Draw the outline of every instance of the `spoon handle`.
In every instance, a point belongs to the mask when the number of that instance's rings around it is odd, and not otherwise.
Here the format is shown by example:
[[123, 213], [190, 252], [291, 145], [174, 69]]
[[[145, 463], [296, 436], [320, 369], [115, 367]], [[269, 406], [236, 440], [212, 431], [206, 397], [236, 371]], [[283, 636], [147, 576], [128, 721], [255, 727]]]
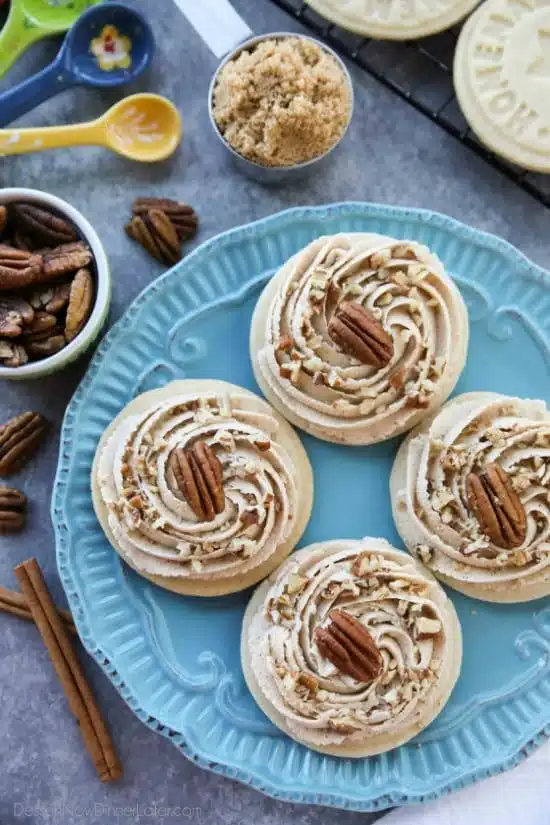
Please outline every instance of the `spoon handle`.
[[26, 49], [30, 45], [43, 37], [45, 32], [37, 26], [25, 27], [25, 15], [21, 2], [12, 2], [7, 19], [0, 33], [0, 78], [4, 75]]
[[38, 73], [19, 84], [0, 94], [0, 126], [6, 125], [37, 106], [42, 102], [77, 83], [73, 74], [65, 69], [61, 60], [57, 59], [55, 61]]
[[105, 145], [104, 131], [101, 125], [96, 121], [94, 122], [63, 126], [20, 129], [8, 129], [0, 130], [0, 157], [9, 155], [20, 154], [79, 145]]

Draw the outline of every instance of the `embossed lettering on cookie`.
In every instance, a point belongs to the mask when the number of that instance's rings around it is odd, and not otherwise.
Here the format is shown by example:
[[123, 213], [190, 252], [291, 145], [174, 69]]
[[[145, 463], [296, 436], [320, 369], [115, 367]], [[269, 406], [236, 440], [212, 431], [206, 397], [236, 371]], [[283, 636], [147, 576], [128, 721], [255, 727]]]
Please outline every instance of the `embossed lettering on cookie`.
[[468, 341], [468, 316], [462, 297], [437, 257], [420, 244], [372, 234], [352, 233], [319, 238], [289, 260], [267, 285], [258, 302], [251, 326], [251, 356], [257, 382], [270, 402], [291, 422], [323, 440], [347, 444], [369, 444], [382, 441], [408, 430], [443, 403], [453, 389], [464, 366]]
[[528, 169], [550, 173], [550, 10], [547, 6], [516, 3], [511, 0], [487, 0], [471, 17], [462, 30], [456, 48], [454, 64], [454, 82], [459, 102], [465, 116], [475, 133], [486, 145], [512, 162]]
[[312, 471], [304, 449], [296, 433], [266, 402], [249, 391], [221, 381], [189, 380], [175, 382], [137, 397], [120, 414], [104, 434], [97, 451], [92, 477], [93, 502], [101, 525], [115, 549], [137, 572], [159, 585], [179, 593], [208, 596], [240, 591], [263, 578], [292, 551], [305, 529], [311, 510], [313, 490]]

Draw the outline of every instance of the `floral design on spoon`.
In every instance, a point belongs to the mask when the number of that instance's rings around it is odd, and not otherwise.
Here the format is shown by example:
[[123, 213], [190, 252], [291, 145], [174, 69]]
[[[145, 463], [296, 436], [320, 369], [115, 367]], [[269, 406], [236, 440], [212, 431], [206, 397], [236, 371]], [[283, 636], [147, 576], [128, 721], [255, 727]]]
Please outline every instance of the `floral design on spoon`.
[[130, 38], [119, 33], [118, 29], [112, 25], [106, 25], [99, 36], [91, 40], [90, 47], [90, 51], [95, 55], [100, 69], [104, 71], [110, 71], [116, 68], [126, 69], [130, 67], [131, 63], [131, 54], [132, 42]]

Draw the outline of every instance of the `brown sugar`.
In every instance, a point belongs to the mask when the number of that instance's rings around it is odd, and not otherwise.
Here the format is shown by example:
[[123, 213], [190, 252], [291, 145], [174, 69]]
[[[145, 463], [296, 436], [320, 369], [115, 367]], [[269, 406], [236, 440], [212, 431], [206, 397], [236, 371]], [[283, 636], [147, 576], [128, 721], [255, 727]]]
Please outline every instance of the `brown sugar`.
[[221, 133], [234, 150], [249, 160], [267, 166], [288, 166], [307, 161], [325, 153], [340, 139], [348, 123], [351, 111], [351, 91], [346, 76], [332, 55], [310, 40], [294, 37], [263, 41], [251, 49], [243, 51], [223, 67], [214, 90], [213, 114]]

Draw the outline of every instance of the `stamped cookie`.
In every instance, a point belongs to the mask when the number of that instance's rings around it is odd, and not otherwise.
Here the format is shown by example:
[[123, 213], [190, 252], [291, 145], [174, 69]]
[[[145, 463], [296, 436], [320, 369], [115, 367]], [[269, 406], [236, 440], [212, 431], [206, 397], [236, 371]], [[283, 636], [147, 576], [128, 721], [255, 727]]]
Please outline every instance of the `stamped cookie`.
[[405, 40], [427, 36], [449, 28], [468, 14], [477, 6], [479, 0], [307, 0], [308, 4], [327, 19], [342, 27], [367, 37], [394, 40]]
[[550, 8], [515, 0], [487, 0], [463, 27], [456, 49], [454, 65], [454, 82], [460, 105], [471, 127], [485, 144], [512, 162], [529, 169], [542, 172], [550, 172]]

